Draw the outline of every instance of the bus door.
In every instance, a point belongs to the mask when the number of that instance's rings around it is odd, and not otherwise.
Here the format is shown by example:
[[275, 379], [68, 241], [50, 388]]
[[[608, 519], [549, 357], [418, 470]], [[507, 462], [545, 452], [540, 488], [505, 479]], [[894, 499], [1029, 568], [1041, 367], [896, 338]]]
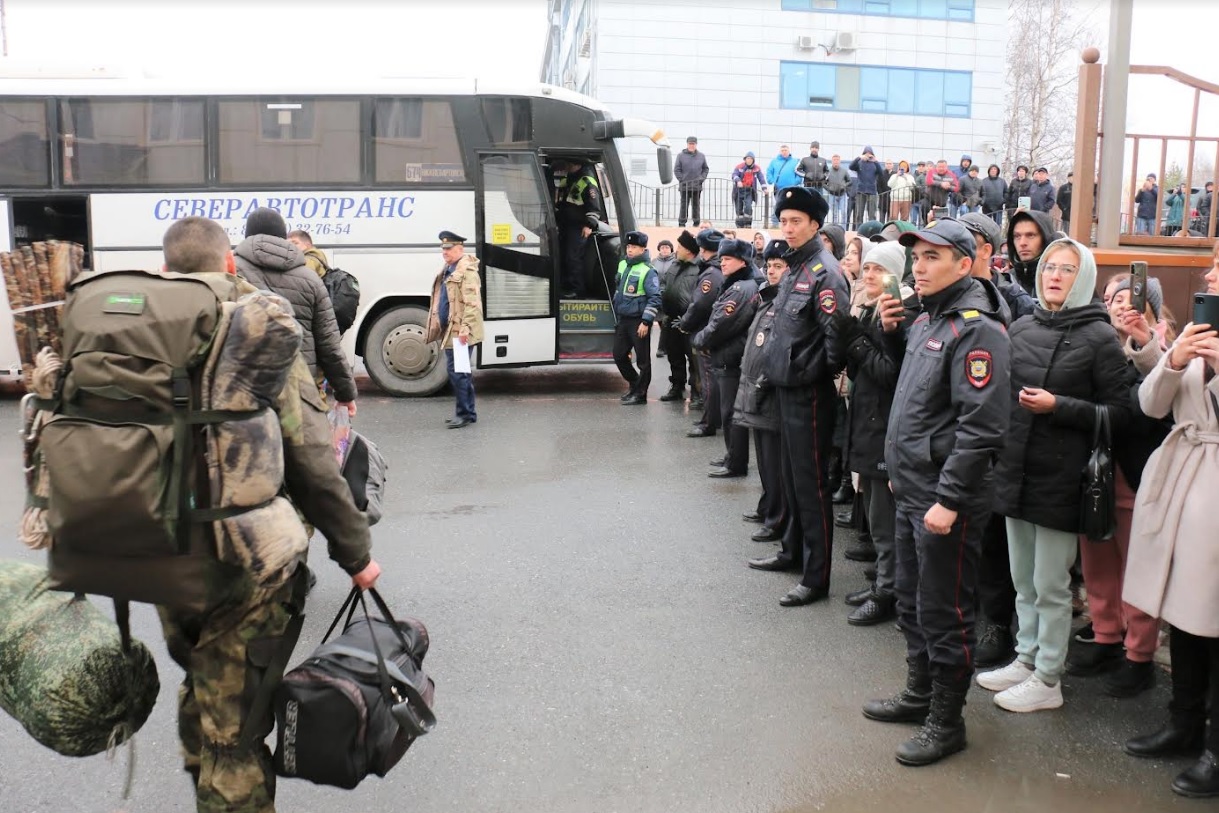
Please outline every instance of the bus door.
[[485, 328], [479, 363], [481, 367], [524, 365], [557, 361], [557, 320], [555, 310], [556, 260], [552, 240], [554, 213], [536, 156], [528, 152], [500, 152], [480, 154], [480, 182], [477, 193], [478, 255], [482, 264]]

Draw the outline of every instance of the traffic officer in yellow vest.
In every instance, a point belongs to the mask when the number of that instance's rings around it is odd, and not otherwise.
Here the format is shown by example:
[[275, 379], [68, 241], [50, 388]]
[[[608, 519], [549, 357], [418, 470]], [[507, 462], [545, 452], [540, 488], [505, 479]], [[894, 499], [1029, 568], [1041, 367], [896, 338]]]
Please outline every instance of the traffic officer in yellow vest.
[[[651, 377], [651, 353], [650, 330], [660, 308], [661, 302], [659, 276], [651, 265], [647, 248], [648, 236], [642, 232], [632, 231], [626, 235], [625, 259], [620, 262], [616, 277], [612, 304], [617, 318], [613, 355], [619, 370], [631, 387], [621, 399], [622, 405], [640, 405], [646, 403]], [[633, 350], [638, 373], [629, 359]]]
[[586, 244], [601, 213], [601, 196], [595, 171], [578, 159], [554, 161], [553, 166], [556, 172], [567, 171], [556, 187], [556, 204], [562, 256], [562, 271], [561, 290], [563, 299], [578, 299], [587, 296], [585, 272]]

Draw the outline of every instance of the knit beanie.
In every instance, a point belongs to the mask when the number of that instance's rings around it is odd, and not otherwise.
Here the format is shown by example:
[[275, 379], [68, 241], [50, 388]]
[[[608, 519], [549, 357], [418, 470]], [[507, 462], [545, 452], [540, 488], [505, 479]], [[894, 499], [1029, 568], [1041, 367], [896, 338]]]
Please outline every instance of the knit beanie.
[[256, 209], [246, 218], [245, 233], [246, 238], [258, 235], [265, 235], [277, 237], [283, 239], [287, 239], [287, 226], [282, 216], [277, 210], [265, 207]]

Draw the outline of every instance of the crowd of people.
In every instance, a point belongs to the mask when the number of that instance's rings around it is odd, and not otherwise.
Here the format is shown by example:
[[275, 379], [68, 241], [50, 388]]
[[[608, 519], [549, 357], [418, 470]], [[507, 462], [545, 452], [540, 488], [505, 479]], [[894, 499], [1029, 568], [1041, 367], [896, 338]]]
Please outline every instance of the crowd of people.
[[[1155, 685], [1160, 626], [1167, 625], [1173, 670], [1168, 722], [1157, 731], [1128, 740], [1125, 752], [1138, 757], [1196, 756], [1172, 782], [1174, 792], [1193, 797], [1219, 796], [1219, 575], [1204, 496], [1219, 476], [1219, 326], [1177, 323], [1155, 278], [1135, 287], [1128, 273], [1100, 281], [1091, 249], [1060, 234], [1046, 210], [1017, 207], [1002, 229], [992, 212], [953, 210], [924, 227], [896, 218], [848, 232], [833, 222], [834, 194], [822, 195], [805, 165], [804, 182], [777, 190], [774, 212], [784, 239], [744, 238], [708, 227], [660, 243], [655, 264], [647, 253], [647, 234], [631, 233], [613, 301], [621, 320], [617, 362], [631, 385], [623, 404], [647, 403], [649, 330], [657, 323], [672, 375], [661, 401], [682, 403], [689, 384], [694, 438], [724, 434], [725, 453], [712, 462], [711, 477], [745, 477], [752, 436], [762, 495], [744, 520], [761, 525], [753, 540], [779, 542], [779, 551], [749, 560], [751, 569], [797, 573], [800, 580], [778, 600], [785, 607], [813, 604], [828, 598], [835, 523], [860, 530], [846, 556], [866, 563], [867, 586], [846, 595], [851, 625], [868, 626], [895, 621], [906, 639], [907, 685], [894, 696], [864, 704], [870, 720], [920, 725], [896, 753], [903, 765], [928, 765], [966, 747], [963, 707], [972, 683], [992, 694], [994, 704], [1011, 713], [1033, 713], [1062, 707], [1064, 676], [1101, 677], [1094, 689], [1116, 698], [1135, 697]], [[1082, 472], [1108, 436], [1114, 460], [1115, 531], [1095, 538], [1085, 535]], [[960, 178], [937, 163], [928, 188], [957, 194]], [[1085, 586], [1091, 623], [1073, 630], [1079, 582]], [[1219, 295], [1218, 243], [1206, 291]]]
[[[811, 142], [808, 156], [796, 157], [785, 143], [763, 169], [754, 151], [747, 152], [731, 172], [733, 203], [737, 228], [752, 228], [754, 208], [768, 190], [773, 199], [781, 189], [799, 186], [815, 190], [830, 204], [826, 222], [857, 230], [866, 221], [892, 219], [922, 225], [935, 215], [956, 217], [971, 212], [986, 214], [1002, 226], [1005, 215], [1022, 208], [1054, 215], [1055, 222], [1070, 222], [1073, 173], [1059, 186], [1054, 186], [1047, 167], [1018, 166], [1011, 179], [1003, 179], [1001, 167], [992, 163], [983, 172], [966, 153], [953, 166], [945, 159], [912, 161], [901, 159], [879, 159], [871, 146], [864, 146], [858, 155], [845, 158], [837, 152], [823, 157], [819, 141]], [[675, 160], [674, 173], [680, 198], [678, 227], [700, 221], [702, 193], [711, 168], [693, 135]], [[770, 226], [776, 226], [778, 221], [771, 217]]]

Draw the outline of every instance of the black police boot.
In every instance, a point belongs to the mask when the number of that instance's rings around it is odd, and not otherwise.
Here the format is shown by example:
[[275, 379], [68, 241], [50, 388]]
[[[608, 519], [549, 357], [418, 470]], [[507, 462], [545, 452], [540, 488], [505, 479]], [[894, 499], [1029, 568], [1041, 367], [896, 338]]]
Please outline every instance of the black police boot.
[[1219, 761], [1214, 753], [1208, 750], [1204, 752], [1197, 762], [1188, 769], [1177, 776], [1172, 783], [1172, 790], [1180, 795], [1192, 798], [1207, 798], [1219, 796]]
[[970, 679], [965, 680], [949, 681], [938, 679], [934, 681], [930, 708], [925, 722], [912, 738], [899, 746], [895, 757], [899, 763], [909, 766], [923, 766], [932, 764], [966, 748], [966, 730], [962, 714]]
[[1202, 715], [1173, 714], [1166, 725], [1153, 733], [1129, 739], [1124, 746], [1125, 752], [1131, 756], [1147, 758], [1154, 758], [1196, 754], [1204, 748], [1205, 720]]
[[832, 502], [835, 504], [845, 504], [854, 500], [855, 491], [848, 476], [844, 474], [839, 488], [832, 494]]
[[908, 668], [907, 683], [905, 689], [891, 698], [866, 702], [862, 709], [864, 716], [875, 721], [894, 723], [923, 723], [928, 714], [932, 698], [932, 681], [927, 660], [923, 658], [907, 658]]
[[875, 562], [877, 559], [877, 552], [870, 534], [861, 533], [857, 538], [856, 542], [846, 549], [844, 553], [845, 558], [852, 561], [867, 562]]
[[872, 596], [862, 605], [849, 615], [847, 620], [850, 625], [857, 626], [872, 626], [896, 618], [896, 598], [890, 593], [874, 592]]
[[1005, 665], [1011, 662], [1014, 649], [1014, 640], [1009, 626], [986, 622], [985, 629], [979, 637], [975, 651], [975, 662], [978, 667], [988, 667]]
[[673, 385], [668, 391], [659, 397], [659, 400], [663, 402], [682, 401], [684, 400], [684, 388]]

